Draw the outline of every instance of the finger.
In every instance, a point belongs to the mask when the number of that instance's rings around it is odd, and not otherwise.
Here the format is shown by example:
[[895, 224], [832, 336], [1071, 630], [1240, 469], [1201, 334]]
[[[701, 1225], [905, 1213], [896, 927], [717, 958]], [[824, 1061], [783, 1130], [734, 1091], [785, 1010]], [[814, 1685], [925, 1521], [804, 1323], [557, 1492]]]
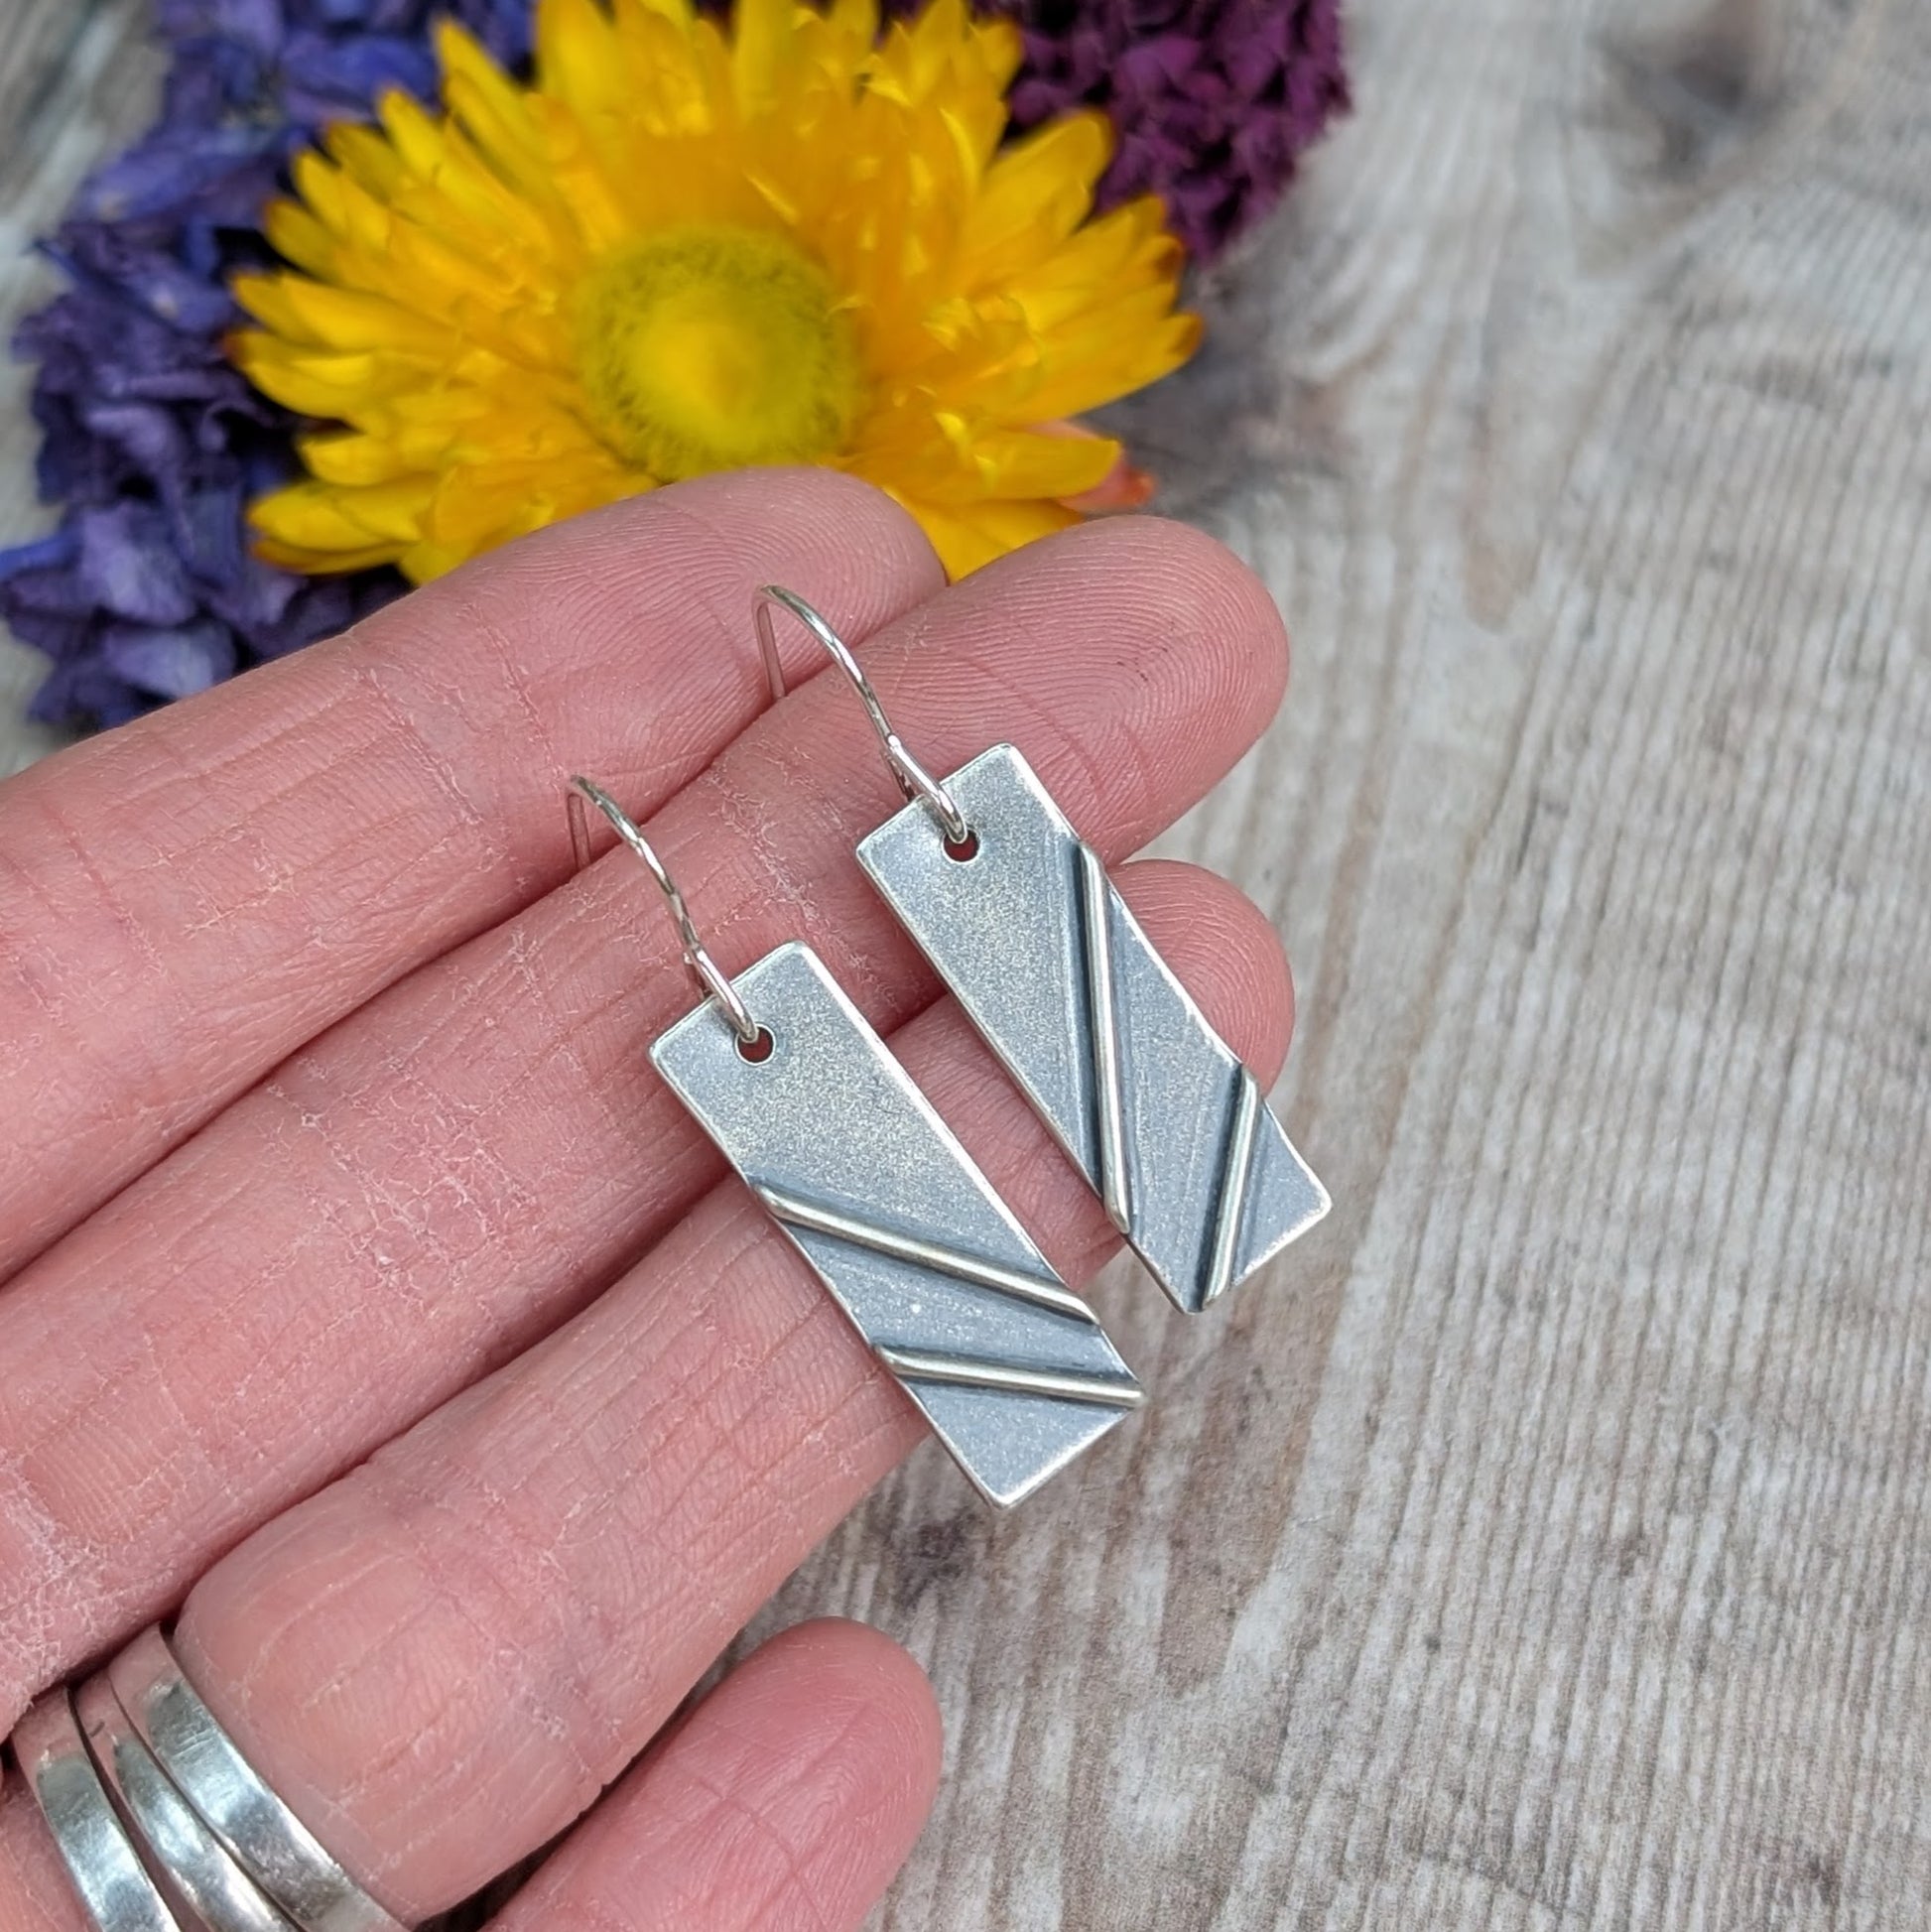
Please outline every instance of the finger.
[[[573, 1325], [256, 1536], [216, 1567], [190, 1598], [176, 1639], [192, 1676], [299, 1814], [405, 1918], [440, 1909], [569, 1823], [627, 1761], [755, 1608], [861, 1493], [922, 1436], [915, 1414], [796, 1252], [737, 1182], [721, 1184], [642, 1265]], [[1072, 1282], [1088, 1279], [1114, 1243], [1100, 1208], [952, 1006], [937, 1006], [895, 1036], [900, 1056]], [[1238, 895], [1189, 868], [1163, 866], [1125, 874], [1134, 908], [1229, 1041], [1267, 1077], [1284, 1045], [1289, 993], [1278, 941]], [[1096, 1448], [1070, 1481], [1114, 1482], [1125, 1465], [1118, 1442]]]
[[415, 966], [501, 919], [564, 877], [571, 861], [557, 769], [568, 756], [607, 774], [649, 810], [697, 773], [767, 702], [749, 620], [752, 589], [775, 577], [825, 600], [864, 633], [939, 587], [940, 569], [915, 524], [881, 495], [827, 471], [713, 477], [613, 507], [482, 560], [326, 643], [53, 758], [0, 786], [0, 1116], [9, 1122], [9, 1156], [0, 1172], [0, 1279], [324, 1026]]
[[898, 1644], [860, 1624], [830, 1620], [797, 1627], [766, 1644], [698, 1707], [692, 1718], [625, 1778], [494, 1922], [494, 1932], [549, 1932], [557, 1926], [594, 1926], [601, 1932], [830, 1932], [859, 1927], [904, 1861], [927, 1817], [940, 1773], [940, 1717], [926, 1676]]
[[[393, 988], [285, 1066], [0, 1293], [0, 1709], [163, 1609], [218, 1551], [581, 1306], [717, 1178], [722, 1163], [647, 1065], [647, 1043], [692, 1004], [674, 928], [633, 857], [617, 851], [579, 880]], [[1116, 856], [1164, 826], [1223, 773], [1272, 713], [1284, 668], [1280, 624], [1256, 581], [1210, 540], [1169, 526], [1088, 528], [994, 566], [883, 632], [866, 654], [903, 728], [942, 771], [1012, 731], [1086, 835]], [[791, 937], [807, 938], [882, 1028], [897, 1024], [937, 994], [931, 973], [854, 864], [852, 844], [894, 809], [896, 794], [849, 690], [821, 678], [795, 693], [650, 821], [649, 831], [690, 890], [714, 950], [733, 968]]]

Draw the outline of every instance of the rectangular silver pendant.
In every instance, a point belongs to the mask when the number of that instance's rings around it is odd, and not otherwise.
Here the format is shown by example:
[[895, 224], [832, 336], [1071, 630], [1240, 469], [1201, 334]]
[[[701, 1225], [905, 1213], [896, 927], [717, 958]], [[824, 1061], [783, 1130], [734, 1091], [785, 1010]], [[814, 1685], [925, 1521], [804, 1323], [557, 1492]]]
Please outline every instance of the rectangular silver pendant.
[[973, 1484], [995, 1505], [1016, 1503], [1106, 1432], [1143, 1399], [1141, 1387], [1087, 1306], [1066, 1287], [941, 1117], [810, 949], [796, 942], [778, 948], [731, 982], [773, 1044], [765, 1060], [746, 1061], [731, 1026], [709, 1001], [668, 1030], [651, 1048], [652, 1062], [816, 1270], [872, 1350], [906, 1389]]
[[1199, 1313], [1326, 1215], [1331, 1199], [1291, 1143], [1245, 1070], [1160, 957], [1085, 843], [1015, 746], [1000, 743], [943, 781], [977, 840], [969, 858], [950, 856], [939, 827], [924, 805], [911, 804], [857, 845], [860, 862], [970, 1018], [1103, 1200], [1112, 1221], [1182, 1311]]

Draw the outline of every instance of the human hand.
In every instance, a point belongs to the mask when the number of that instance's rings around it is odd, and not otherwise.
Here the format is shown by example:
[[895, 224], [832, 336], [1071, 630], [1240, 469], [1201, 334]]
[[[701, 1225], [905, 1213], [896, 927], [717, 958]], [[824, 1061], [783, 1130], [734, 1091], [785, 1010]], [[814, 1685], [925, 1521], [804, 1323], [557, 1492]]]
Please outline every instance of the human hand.
[[[1214, 785], [1273, 713], [1286, 644], [1261, 586], [1211, 541], [1157, 522], [1096, 523], [1020, 552], [948, 590], [917, 529], [883, 498], [836, 474], [769, 472], [687, 483], [540, 535], [428, 587], [342, 638], [47, 761], [0, 788], [0, 1730], [35, 1695], [185, 1599], [175, 1641], [192, 1678], [258, 1767], [361, 1883], [406, 1921], [441, 1911], [552, 1838], [619, 1780], [497, 1923], [714, 1931], [857, 1925], [917, 1835], [938, 1774], [938, 1720], [918, 1668], [886, 1639], [843, 1623], [813, 1624], [770, 1643], [625, 1772], [756, 1606], [922, 1434], [910, 1405], [648, 1066], [646, 1045], [696, 1000], [656, 893], [622, 852], [572, 878], [565, 776], [587, 770], [623, 799], [692, 893], [726, 971], [804, 937], [851, 992], [1071, 1283], [1089, 1280], [1114, 1247], [1100, 1208], [965, 1024], [856, 867], [851, 846], [899, 804], [858, 708], [801, 634], [784, 639], [792, 695], [770, 709], [749, 617], [757, 584], [788, 583], [841, 623], [910, 739], [941, 772], [1009, 735], [1097, 848], [1118, 862]], [[1285, 1052], [1292, 995], [1273, 932], [1233, 890], [1192, 867], [1143, 861], [1115, 873], [1150, 936], [1264, 1086]], [[0, 1798], [0, 1930], [86, 1925], [17, 1775]]]

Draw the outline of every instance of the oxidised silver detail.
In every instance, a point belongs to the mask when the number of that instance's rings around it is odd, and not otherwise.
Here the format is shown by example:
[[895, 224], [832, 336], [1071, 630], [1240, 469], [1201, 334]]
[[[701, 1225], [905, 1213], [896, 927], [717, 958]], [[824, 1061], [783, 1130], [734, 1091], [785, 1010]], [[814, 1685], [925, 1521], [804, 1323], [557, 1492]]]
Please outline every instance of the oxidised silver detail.
[[1094, 1068], [1095, 1152], [1100, 1197], [1113, 1225], [1124, 1235], [1132, 1228], [1131, 1190], [1125, 1139], [1119, 1041], [1113, 986], [1112, 950], [1110, 940], [1110, 885], [1101, 859], [1084, 841], [1078, 846], [1081, 918], [1088, 1008], [1086, 1017]]
[[[978, 849], [968, 860], [950, 856], [928, 810], [909, 806], [858, 844], [859, 861], [1003, 1063], [1102, 1199], [1126, 1209], [1126, 1237], [1178, 1307], [1196, 1313], [1250, 1274], [1328, 1212], [1330, 1200], [1233, 1055], [1160, 957], [1070, 823], [1015, 747], [1002, 743], [946, 778], [947, 790], [972, 828]], [[1114, 1093], [1121, 1126], [1116, 1148], [1110, 1119]], [[1095, 961], [1104, 961], [1104, 1000], [1099, 998]]]
[[734, 987], [772, 1036], [769, 1055], [747, 1064], [718, 1013], [703, 1006], [669, 1029], [651, 1048], [652, 1062], [785, 1229], [885, 1366], [906, 1362], [901, 1382], [974, 1485], [996, 1505], [1017, 1502], [1116, 1424], [1139, 1388], [1087, 1305], [1070, 1293], [929, 1101], [811, 950], [794, 941], [739, 973]]
[[1242, 1066], [1232, 1127], [1228, 1135], [1218, 1187], [1213, 1249], [1202, 1305], [1209, 1306], [1230, 1287], [1249, 1184], [1262, 1101], [1258, 1086], [1250, 1071]]

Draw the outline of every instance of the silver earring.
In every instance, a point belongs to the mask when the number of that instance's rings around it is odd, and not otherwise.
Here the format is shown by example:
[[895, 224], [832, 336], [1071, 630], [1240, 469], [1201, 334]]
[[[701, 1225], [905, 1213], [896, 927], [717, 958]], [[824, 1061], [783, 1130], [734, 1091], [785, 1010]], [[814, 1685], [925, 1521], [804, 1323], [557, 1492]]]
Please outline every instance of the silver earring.
[[1327, 1214], [1331, 1200], [1263, 1100], [1254, 1077], [1226, 1046], [1153, 947], [1089, 847], [1014, 745], [998, 743], [941, 781], [931, 775], [900, 740], [855, 656], [821, 615], [794, 593], [769, 585], [756, 596], [755, 621], [774, 697], [785, 692], [772, 615], [780, 607], [801, 620], [859, 694], [907, 807], [857, 844], [859, 863], [1105, 1206], [1109, 1218], [1181, 1311], [1200, 1313]]
[[1019, 1501], [1143, 1402], [1143, 1390], [1086, 1304], [1067, 1287], [917, 1086], [809, 947], [791, 941], [730, 979], [711, 961], [672, 875], [634, 823], [602, 789], [578, 777], [571, 803], [579, 863], [589, 851], [582, 800], [594, 806], [651, 872], [668, 903], [704, 1003], [661, 1035], [649, 1051], [654, 1066], [792, 1240], [980, 1492], [1001, 1507]]

